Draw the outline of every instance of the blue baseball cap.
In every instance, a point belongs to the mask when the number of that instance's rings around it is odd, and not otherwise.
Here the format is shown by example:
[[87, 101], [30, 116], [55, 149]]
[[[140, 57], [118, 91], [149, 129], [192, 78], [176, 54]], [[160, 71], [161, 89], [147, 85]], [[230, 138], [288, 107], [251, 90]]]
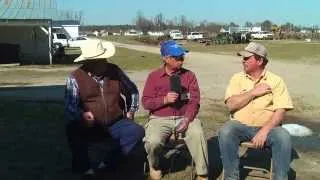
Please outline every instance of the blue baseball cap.
[[176, 43], [176, 41], [172, 40], [168, 40], [162, 43], [161, 44], [160, 52], [162, 57], [169, 56], [176, 56], [174, 57], [184, 56], [187, 52], [188, 54], [188, 50], [184, 49], [183, 47]]

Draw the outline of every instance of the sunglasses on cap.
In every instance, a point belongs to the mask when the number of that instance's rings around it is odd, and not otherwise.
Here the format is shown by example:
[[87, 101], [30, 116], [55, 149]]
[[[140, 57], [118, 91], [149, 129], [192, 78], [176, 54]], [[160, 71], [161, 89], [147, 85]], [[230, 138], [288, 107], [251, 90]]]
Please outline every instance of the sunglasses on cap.
[[177, 61], [184, 61], [184, 56], [170, 56], [173, 58]]
[[252, 56], [244, 57], [243, 58], [244, 61], [246, 61], [250, 59], [253, 55]]

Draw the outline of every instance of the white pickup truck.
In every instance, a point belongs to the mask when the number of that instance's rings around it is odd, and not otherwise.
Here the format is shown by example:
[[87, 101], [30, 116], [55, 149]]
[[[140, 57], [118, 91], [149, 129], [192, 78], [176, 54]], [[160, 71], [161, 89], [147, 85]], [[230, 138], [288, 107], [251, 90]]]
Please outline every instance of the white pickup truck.
[[260, 31], [262, 32], [255, 32], [251, 34], [251, 38], [256, 39], [270, 39], [272, 40], [274, 36], [273, 33], [265, 31]]
[[170, 37], [174, 40], [182, 40], [183, 38], [182, 32], [179, 30], [171, 30], [169, 33]]
[[190, 40], [196, 40], [203, 39], [203, 34], [202, 34], [199, 32], [191, 32], [187, 35], [187, 39]]
[[68, 39], [66, 35], [62, 33], [53, 33], [52, 36], [52, 41], [54, 46], [58, 46], [67, 47], [69, 46]]

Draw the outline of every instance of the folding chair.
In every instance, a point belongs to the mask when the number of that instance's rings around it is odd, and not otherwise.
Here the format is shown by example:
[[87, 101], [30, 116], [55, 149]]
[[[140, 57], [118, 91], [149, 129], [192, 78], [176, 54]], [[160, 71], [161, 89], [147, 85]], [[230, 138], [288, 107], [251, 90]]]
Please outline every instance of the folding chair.
[[[168, 170], [168, 176], [170, 180], [172, 178], [171, 174], [174, 167], [178, 161], [179, 157], [183, 156], [186, 157], [191, 157], [191, 163], [190, 161], [191, 169], [190, 176], [190, 180], [193, 180], [195, 177], [195, 172], [194, 161], [191, 155], [190, 154], [188, 149], [183, 138], [182, 134], [175, 132], [173, 132], [171, 136], [168, 139], [166, 144], [164, 148], [164, 153], [163, 157], [170, 160], [170, 166]], [[148, 161], [147, 159], [144, 166], [145, 168], [145, 173], [147, 174], [149, 169], [148, 165]]]
[[[258, 167], [245, 165], [242, 165], [242, 168], [245, 169], [251, 170], [258, 171], [262, 172], [262, 174], [258, 174], [250, 173], [248, 174], [249, 176], [263, 178], [272, 180], [273, 173], [272, 158], [270, 155], [270, 167], [269, 169], [265, 168]], [[248, 141], [240, 143], [240, 147], [244, 149], [245, 151], [245, 156], [241, 156], [244, 158], [246, 158], [247, 153], [249, 149], [252, 149], [257, 150], [257, 149], [253, 144], [253, 143], [252, 143]], [[224, 180], [224, 169], [222, 172], [222, 178], [220, 179]], [[262, 151], [268, 151], [267, 149], [263, 149]]]

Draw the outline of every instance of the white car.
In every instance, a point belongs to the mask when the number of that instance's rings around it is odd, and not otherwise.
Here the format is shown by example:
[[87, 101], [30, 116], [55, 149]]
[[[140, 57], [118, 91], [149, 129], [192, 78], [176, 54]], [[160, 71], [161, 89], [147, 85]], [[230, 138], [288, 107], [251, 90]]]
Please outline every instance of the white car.
[[262, 31], [260, 32], [256, 32], [251, 34], [251, 38], [256, 39], [270, 39], [272, 40], [274, 36], [272, 32]]
[[169, 33], [170, 37], [174, 40], [180, 40], [184, 39], [184, 38], [181, 31], [179, 30], [171, 30]]
[[69, 39], [69, 47], [80, 47], [83, 42], [90, 39], [91, 38], [85, 37], [75, 37], [77, 38]]
[[190, 40], [194, 40], [203, 39], [203, 34], [202, 34], [199, 32], [191, 32], [187, 35], [187, 39]]

